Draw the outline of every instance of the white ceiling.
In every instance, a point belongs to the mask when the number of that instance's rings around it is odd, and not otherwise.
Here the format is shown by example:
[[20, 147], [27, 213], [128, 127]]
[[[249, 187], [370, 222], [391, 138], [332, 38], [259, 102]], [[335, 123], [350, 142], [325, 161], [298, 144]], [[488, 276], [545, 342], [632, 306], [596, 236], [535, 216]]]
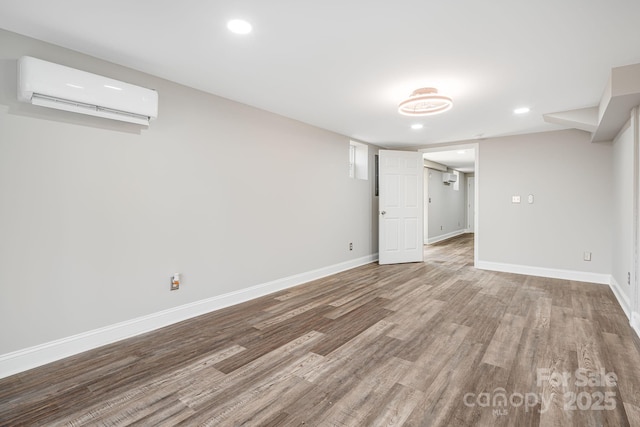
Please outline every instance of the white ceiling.
[[[542, 122], [541, 114], [597, 105], [612, 67], [640, 63], [640, 0], [540, 0], [536, 1], [486, 0], [429, 1], [421, 0], [326, 0], [313, 2], [296, 0], [185, 0], [112, 0], [99, 2], [83, 0], [24, 0], [0, 2], [0, 28], [31, 36], [349, 136], [387, 147], [411, 146], [556, 129], [560, 127]], [[454, 108], [447, 113], [418, 120], [398, 115], [396, 105], [414, 89], [431, 85], [454, 99]], [[253, 23], [254, 32], [247, 36], [233, 35], [226, 28], [227, 20], [241, 17]], [[524, 116], [514, 116], [512, 109], [528, 105], [532, 111]], [[413, 131], [408, 125], [419, 121], [425, 128]]]

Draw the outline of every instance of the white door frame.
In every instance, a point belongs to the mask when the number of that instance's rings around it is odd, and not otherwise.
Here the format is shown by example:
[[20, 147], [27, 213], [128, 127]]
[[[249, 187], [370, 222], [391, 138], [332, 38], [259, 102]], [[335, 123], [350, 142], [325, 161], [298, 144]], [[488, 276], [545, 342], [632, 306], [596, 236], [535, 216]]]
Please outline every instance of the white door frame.
[[423, 207], [424, 205], [423, 220], [423, 244], [428, 244], [429, 228], [428, 224], [429, 208], [430, 198], [431, 196], [429, 192], [429, 182], [431, 178], [429, 170], [424, 167], [423, 172], [424, 189], [423, 190], [424, 194]]
[[[475, 190], [476, 186], [475, 175], [466, 178], [466, 191], [467, 189], [466, 198], [466, 202], [467, 206], [466, 213], [467, 226], [465, 227], [467, 230], [475, 233]], [[473, 181], [473, 189], [474, 193], [470, 195], [469, 188]], [[472, 207], [472, 201], [473, 203], [473, 210]]]
[[634, 145], [634, 158], [633, 171], [634, 175], [633, 194], [634, 235], [633, 246], [633, 256], [631, 272], [631, 283], [632, 287], [631, 292], [630, 323], [639, 337], [640, 335], [640, 238], [640, 107], [635, 107], [632, 111], [632, 118], [631, 122], [634, 127], [633, 131]]

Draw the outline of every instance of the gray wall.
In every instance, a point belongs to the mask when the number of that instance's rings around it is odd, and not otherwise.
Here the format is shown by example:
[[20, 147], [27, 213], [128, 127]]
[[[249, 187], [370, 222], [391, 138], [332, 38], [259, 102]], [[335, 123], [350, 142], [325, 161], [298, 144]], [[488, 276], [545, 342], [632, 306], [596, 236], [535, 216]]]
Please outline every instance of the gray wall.
[[[612, 144], [592, 144], [587, 132], [568, 130], [483, 140], [479, 145], [478, 199], [479, 229], [479, 261], [605, 274], [611, 273], [612, 175]], [[591, 263], [583, 261], [583, 251], [593, 252]], [[522, 204], [511, 204], [512, 195], [521, 195]], [[534, 204], [527, 204], [528, 194], [534, 194]]]
[[466, 227], [466, 177], [464, 173], [459, 173], [459, 190], [456, 191], [453, 184], [447, 185], [443, 184], [443, 172], [433, 169], [425, 168], [425, 174], [427, 182], [427, 197], [425, 197], [425, 204], [427, 207], [427, 222], [428, 227], [426, 243], [432, 243], [439, 240], [442, 236], [447, 236], [453, 233], [462, 233]]
[[[373, 197], [373, 180], [348, 179], [349, 138], [61, 48], [0, 30], [0, 269], [2, 273], [0, 307], [0, 354], [12, 351], [285, 277], [377, 253], [377, 199]], [[32, 106], [16, 102], [16, 58], [29, 55], [158, 90], [160, 99], [159, 118], [143, 131], [133, 125]], [[183, 274], [183, 285], [178, 292], [169, 291], [169, 278], [175, 271]], [[369, 147], [370, 169], [377, 149]], [[348, 251], [348, 242], [354, 242], [354, 251]]]

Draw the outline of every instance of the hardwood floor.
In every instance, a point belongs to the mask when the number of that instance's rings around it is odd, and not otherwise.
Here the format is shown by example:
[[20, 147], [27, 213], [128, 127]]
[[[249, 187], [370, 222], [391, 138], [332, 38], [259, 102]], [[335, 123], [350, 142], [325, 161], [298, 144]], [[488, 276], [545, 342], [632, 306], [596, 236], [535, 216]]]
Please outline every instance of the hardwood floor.
[[0, 380], [0, 425], [88, 425], [409, 426], [627, 426], [640, 426], [640, 344], [608, 286], [477, 270], [473, 268], [473, 240], [469, 234], [426, 248], [426, 263], [383, 266], [371, 264], [82, 354]]

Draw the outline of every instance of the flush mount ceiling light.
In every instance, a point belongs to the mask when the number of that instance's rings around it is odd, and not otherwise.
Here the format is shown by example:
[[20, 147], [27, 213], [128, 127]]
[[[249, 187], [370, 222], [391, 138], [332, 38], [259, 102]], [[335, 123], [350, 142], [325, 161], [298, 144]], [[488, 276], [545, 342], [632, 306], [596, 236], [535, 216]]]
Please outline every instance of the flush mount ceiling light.
[[227, 22], [227, 28], [232, 32], [236, 34], [249, 34], [252, 30], [252, 25], [248, 22], [244, 20], [238, 19], [234, 19]]
[[418, 130], [423, 128], [423, 124], [417, 123], [411, 125], [411, 129]]
[[529, 107], [521, 107], [519, 108], [514, 109], [514, 114], [525, 114], [531, 111]]
[[401, 114], [411, 116], [422, 116], [439, 114], [451, 109], [453, 104], [452, 99], [446, 96], [438, 95], [437, 89], [433, 88], [421, 88], [415, 90], [408, 98], [400, 103], [398, 107], [398, 112]]

